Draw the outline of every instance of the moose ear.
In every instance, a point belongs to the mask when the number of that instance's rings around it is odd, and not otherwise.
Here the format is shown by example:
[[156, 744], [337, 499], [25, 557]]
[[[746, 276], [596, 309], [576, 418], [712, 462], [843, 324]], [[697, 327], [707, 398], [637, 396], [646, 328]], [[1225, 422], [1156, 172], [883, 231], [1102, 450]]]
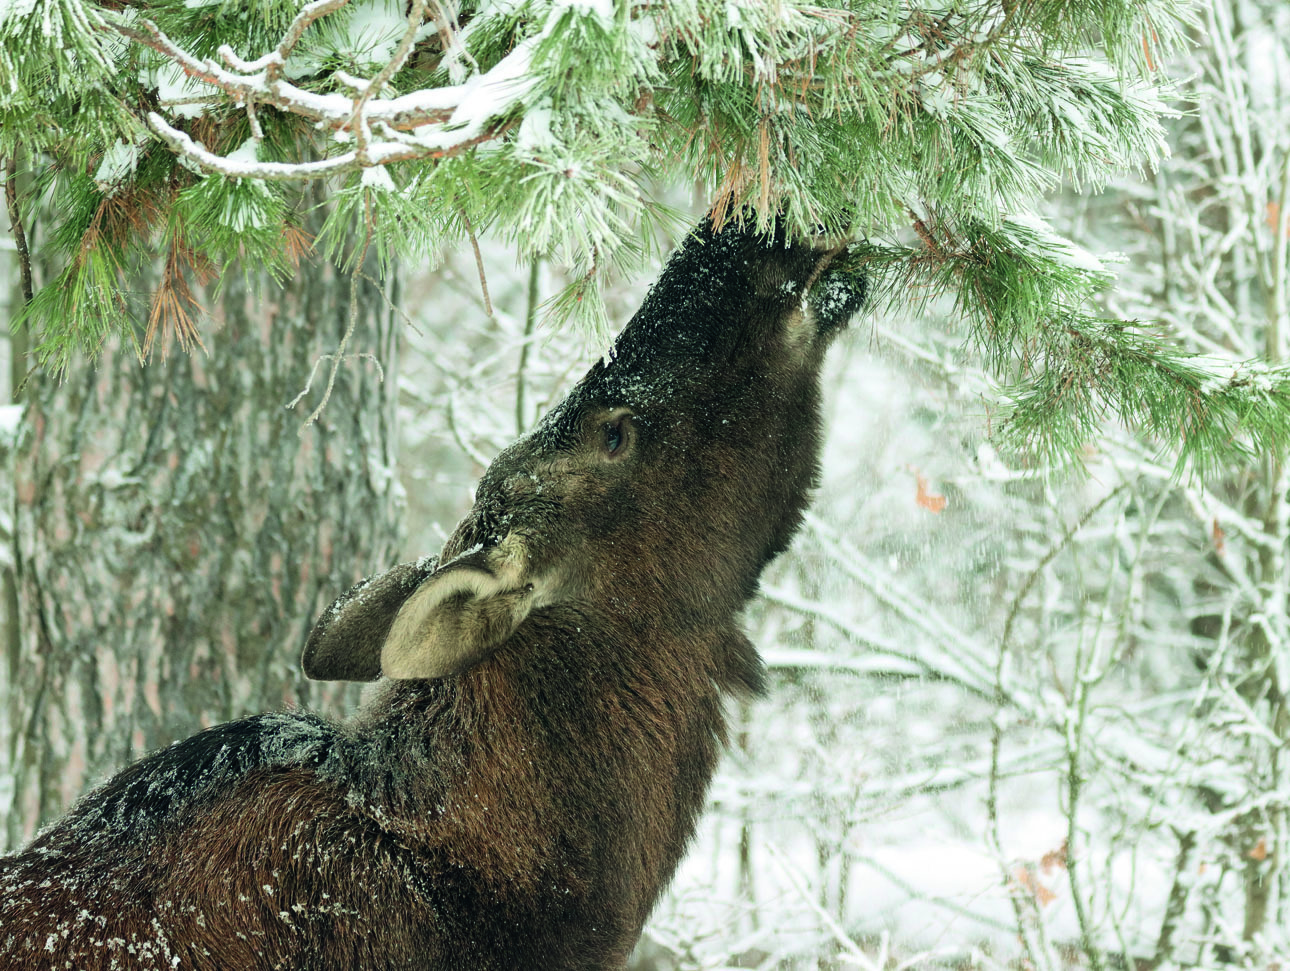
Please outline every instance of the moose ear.
[[486, 659], [502, 644], [539, 603], [540, 593], [520, 575], [514, 563], [499, 547], [461, 557], [425, 580], [403, 604], [391, 626], [380, 652], [380, 666], [385, 676], [396, 679], [441, 678], [456, 674]]
[[321, 615], [310, 634], [302, 655], [302, 667], [308, 677], [315, 680], [338, 681], [374, 681], [381, 675], [381, 651], [401, 607], [436, 567], [436, 559], [428, 558], [416, 562], [402, 564], [383, 574], [362, 580], [341, 596]]

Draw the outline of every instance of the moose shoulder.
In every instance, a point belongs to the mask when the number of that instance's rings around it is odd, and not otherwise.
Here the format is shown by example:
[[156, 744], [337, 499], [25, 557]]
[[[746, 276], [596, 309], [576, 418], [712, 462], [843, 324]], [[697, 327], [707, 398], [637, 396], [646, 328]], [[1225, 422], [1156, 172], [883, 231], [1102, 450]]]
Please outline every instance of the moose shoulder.
[[817, 474], [820, 366], [826, 347], [863, 299], [856, 277], [827, 271], [841, 248], [704, 224], [686, 239], [614, 346], [534, 431], [499, 454], [479, 485], [475, 506], [436, 558], [406, 564], [356, 586], [323, 614], [303, 651], [305, 672], [318, 680], [384, 680], [354, 720], [339, 724], [301, 713], [271, 714], [219, 726], [151, 756], [104, 784], [17, 855], [0, 860], [0, 968], [387, 969], [621, 968], [691, 836], [724, 738], [723, 694], [758, 690], [762, 664], [739, 623], [762, 568], [791, 541]]

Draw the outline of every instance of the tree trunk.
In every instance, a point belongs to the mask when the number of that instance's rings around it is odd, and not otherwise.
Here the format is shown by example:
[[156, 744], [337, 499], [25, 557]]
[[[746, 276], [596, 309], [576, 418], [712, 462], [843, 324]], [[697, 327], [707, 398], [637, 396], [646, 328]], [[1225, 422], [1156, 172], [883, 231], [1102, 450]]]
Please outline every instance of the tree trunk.
[[331, 703], [299, 671], [298, 653], [318, 612], [360, 576], [392, 564], [400, 502], [394, 471], [396, 333], [384, 296], [369, 284], [360, 286], [358, 323], [348, 350], [378, 359], [386, 374], [367, 356], [346, 358], [320, 422], [299, 434], [325, 383], [330, 360], [321, 362], [312, 392], [290, 411], [286, 406], [307, 383], [317, 360], [337, 348], [348, 319], [350, 278], [313, 264], [281, 290], [269, 284], [253, 294], [235, 269], [214, 311], [219, 325], [205, 335], [209, 348], [140, 366], [129, 351], [110, 350], [94, 366], [75, 365], [61, 384], [46, 378], [32, 381], [14, 453], [19, 632], [0, 671], [9, 739], [0, 755], [0, 844], [22, 842], [93, 783], [152, 750], [213, 724], [282, 705]]

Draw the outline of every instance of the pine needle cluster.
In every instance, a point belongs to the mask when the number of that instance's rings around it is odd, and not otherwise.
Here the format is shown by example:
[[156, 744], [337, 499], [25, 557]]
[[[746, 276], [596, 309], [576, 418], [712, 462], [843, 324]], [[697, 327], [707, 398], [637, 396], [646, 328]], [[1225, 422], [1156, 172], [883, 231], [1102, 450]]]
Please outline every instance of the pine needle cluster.
[[[485, 0], [455, 4], [425, 0], [155, 0], [127, 6], [83, 0], [7, 0], [0, 26], [0, 153], [23, 162], [26, 218], [55, 199], [41, 260], [61, 267], [24, 313], [49, 368], [117, 333], [144, 344], [166, 328], [196, 343], [189, 282], [216, 278], [239, 259], [288, 275], [307, 249], [344, 265], [360, 250], [390, 261], [429, 258], [480, 228], [512, 242], [521, 258], [545, 257], [568, 265], [575, 282], [549, 305], [555, 317], [601, 322], [603, 281], [654, 257], [653, 241], [678, 220], [651, 188], [680, 180], [700, 187], [718, 218], [784, 219], [790, 232], [846, 234], [857, 240], [850, 262], [896, 304], [947, 296], [1004, 385], [1004, 437], [1046, 461], [1073, 455], [1109, 416], [1143, 427], [1201, 466], [1242, 450], [1274, 448], [1290, 425], [1283, 373], [1234, 362], [1190, 361], [1160, 333], [1093, 314], [1091, 302], [1114, 278], [1098, 259], [1053, 232], [1036, 214], [1045, 193], [1066, 182], [1093, 191], [1125, 167], [1150, 167], [1166, 150], [1158, 65], [1188, 25], [1183, 0], [844, 0], [731, 3], [726, 0]], [[166, 262], [161, 294], [131, 294], [131, 274], [160, 253]]]

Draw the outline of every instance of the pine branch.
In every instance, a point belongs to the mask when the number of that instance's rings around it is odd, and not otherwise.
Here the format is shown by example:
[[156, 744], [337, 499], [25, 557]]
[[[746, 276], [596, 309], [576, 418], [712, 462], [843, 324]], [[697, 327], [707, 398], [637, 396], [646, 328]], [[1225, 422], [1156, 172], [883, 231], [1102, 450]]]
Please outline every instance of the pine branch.
[[196, 142], [186, 133], [172, 126], [159, 113], [151, 112], [146, 116], [150, 127], [176, 154], [189, 160], [205, 171], [231, 178], [238, 178], [296, 182], [324, 178], [356, 171], [377, 164], [388, 164], [423, 157], [429, 154], [396, 142], [390, 142], [367, 145], [362, 153], [357, 149], [342, 155], [314, 162], [296, 162], [288, 163], [249, 161], [234, 159], [211, 152]]
[[[460, 85], [431, 88], [388, 100], [373, 96], [407, 59], [416, 30], [411, 24], [394, 57], [371, 80], [355, 79], [342, 72], [338, 79], [345, 87], [361, 86], [362, 92], [356, 99], [339, 94], [321, 94], [283, 80], [281, 74], [291, 45], [286, 38], [275, 52], [251, 62], [242, 61], [224, 44], [220, 52], [236, 69], [228, 71], [213, 60], [197, 58], [167, 36], [153, 21], [143, 20], [141, 28], [119, 17], [109, 21], [111, 30], [157, 52], [180, 67], [187, 76], [206, 83], [236, 102], [270, 105], [348, 137], [362, 138], [362, 132], [378, 123], [404, 133], [434, 125], [445, 126], [432, 132], [421, 132], [409, 137], [423, 150], [420, 157], [447, 151], [465, 142], [477, 139], [488, 120], [503, 114], [534, 82], [525, 75], [533, 43], [521, 44], [486, 73]], [[481, 115], [462, 115], [462, 106], [483, 90], [499, 96], [493, 110]], [[211, 168], [216, 167], [207, 154], [198, 156], [188, 144], [178, 141], [172, 147]], [[374, 153], [371, 164], [386, 164], [414, 157], [405, 152], [392, 154]], [[318, 16], [344, 5], [335, 0], [320, 0], [312, 6]], [[174, 137], [174, 129], [153, 112], [148, 116], [153, 127]], [[299, 178], [316, 178], [316, 170], [303, 162]], [[424, 2], [414, 3], [410, 18], [423, 16]]]
[[[289, 267], [300, 184], [329, 182], [327, 218], [318, 240], [318, 252], [339, 262], [352, 261], [358, 232], [381, 264], [490, 232], [516, 245], [522, 260], [541, 256], [568, 267], [572, 284], [545, 305], [557, 321], [568, 317], [604, 327], [602, 289], [612, 276], [641, 265], [656, 222], [672, 217], [652, 196], [652, 179], [698, 181], [716, 219], [782, 220], [793, 235], [817, 232], [866, 236], [853, 254], [855, 270], [887, 281], [886, 294], [904, 310], [946, 297], [1005, 389], [1004, 439], [1045, 461], [1073, 457], [1108, 419], [1141, 425], [1150, 434], [1175, 442], [1196, 469], [1225, 455], [1279, 446], [1290, 427], [1283, 372], [1229, 364], [1244, 376], [1230, 380], [1132, 323], [1101, 320], [1088, 309], [1113, 278], [1100, 260], [1060, 237], [1034, 214], [1043, 193], [1068, 178], [1097, 187], [1125, 166], [1152, 164], [1165, 151], [1162, 95], [1146, 80], [1188, 23], [1186, 5], [1172, 0], [1014, 3], [948, 8], [862, 2], [836, 7], [800, 4], [728, 5], [724, 0], [673, 0], [610, 11], [544, 0], [523, 7], [464, 7], [459, 18], [430, 0], [417, 0], [378, 24], [378, 39], [346, 33], [355, 8], [347, 0], [317, 0], [254, 23], [160, 4], [125, 11], [86, 6], [82, 0], [37, 0], [54, 13], [64, 42], [97, 67], [94, 84], [76, 91], [62, 77], [32, 69], [71, 62], [22, 32], [36, 55], [19, 63], [0, 59], [21, 96], [1, 112], [0, 149], [49, 150], [49, 111], [68, 125], [58, 144], [63, 172], [105, 167], [110, 144], [139, 157], [125, 172], [86, 192], [53, 230], [60, 246], [78, 266], [60, 284], [73, 288], [120, 286], [132, 266], [159, 248], [125, 232], [131, 200], [159, 199], [167, 215], [134, 219], [137, 235], [183, 240], [221, 269], [240, 256], [265, 262], [279, 274]], [[85, 291], [36, 295], [27, 313], [55, 365], [78, 344], [92, 348], [110, 332], [131, 332], [130, 303]], [[185, 306], [175, 283], [152, 305], [153, 334]], [[112, 197], [115, 210], [98, 209], [88, 192]]]

